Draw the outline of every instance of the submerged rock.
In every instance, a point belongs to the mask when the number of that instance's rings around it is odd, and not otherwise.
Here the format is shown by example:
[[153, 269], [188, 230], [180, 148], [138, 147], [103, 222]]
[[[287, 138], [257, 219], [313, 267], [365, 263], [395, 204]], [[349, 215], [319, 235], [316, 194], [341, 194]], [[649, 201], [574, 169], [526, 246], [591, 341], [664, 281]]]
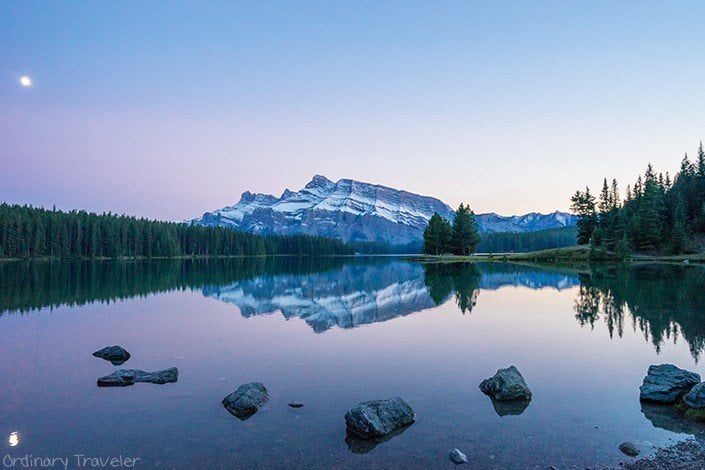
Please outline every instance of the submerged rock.
[[415, 414], [411, 407], [401, 397], [390, 398], [392, 399], [380, 400], [374, 400], [361, 403], [356, 407], [351, 409], [346, 413], [345, 418], [347, 429], [354, 434], [365, 439], [384, 436], [396, 430], [409, 425], [415, 422]]
[[705, 409], [705, 382], [701, 382], [693, 387], [683, 398], [684, 403], [690, 408], [695, 409]]
[[638, 455], [640, 452], [640, 448], [633, 443], [628, 441], [621, 443], [618, 447], [620, 451], [629, 456], [634, 456]]
[[469, 462], [468, 461], [467, 456], [458, 449], [456, 448], [455, 448], [450, 451], [449, 456], [450, 460], [455, 463], [457, 464], [461, 464]]
[[481, 382], [480, 387], [481, 391], [498, 401], [529, 400], [532, 398], [532, 394], [523, 377], [514, 365], [504, 369], [499, 369], [494, 376]]
[[267, 388], [261, 383], [257, 382], [253, 382], [241, 385], [232, 393], [225, 397], [222, 402], [223, 406], [232, 414], [242, 420], [249, 418], [259, 410], [269, 399]]
[[110, 361], [114, 365], [120, 365], [127, 361], [131, 357], [129, 352], [122, 347], [117, 345], [106, 347], [93, 353], [93, 356], [101, 358]]
[[681, 397], [690, 391], [690, 389], [700, 382], [700, 376], [696, 373], [682, 369], [670, 364], [663, 364], [659, 365], [651, 365], [648, 370], [647, 375], [644, 379], [643, 383], [640, 387], [640, 400], [664, 403], [674, 403]]
[[132, 385], [137, 382], [143, 382], [159, 384], [178, 382], [178, 370], [176, 367], [159, 371], [151, 372], [147, 372], [140, 370], [128, 370], [122, 369], [114, 372], [97, 380], [98, 387], [119, 386], [123, 386]]

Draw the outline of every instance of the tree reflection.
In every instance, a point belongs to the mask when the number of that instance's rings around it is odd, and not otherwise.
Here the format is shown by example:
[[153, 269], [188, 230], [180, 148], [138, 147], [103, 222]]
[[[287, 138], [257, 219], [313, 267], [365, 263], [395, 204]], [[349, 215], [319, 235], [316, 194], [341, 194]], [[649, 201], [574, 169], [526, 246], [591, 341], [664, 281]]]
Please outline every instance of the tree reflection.
[[657, 264], [651, 265], [627, 265], [592, 268], [591, 272], [580, 276], [581, 283], [575, 302], [576, 318], [581, 325], [593, 327], [599, 319], [606, 323], [611, 338], [616, 333], [620, 338], [623, 334], [625, 322], [631, 322], [632, 328], [641, 331], [647, 341], [651, 341], [658, 353], [665, 341], [677, 342], [680, 335], [687, 342], [692, 355], [697, 361], [705, 346], [705, 296], [701, 295], [705, 283], [705, 268], [698, 266], [690, 266]]
[[480, 282], [482, 278], [481, 272], [474, 263], [430, 263], [424, 265], [424, 281], [430, 296], [436, 305], [444, 303], [453, 295], [457, 306], [463, 314], [470, 314], [476, 304], [479, 291]]

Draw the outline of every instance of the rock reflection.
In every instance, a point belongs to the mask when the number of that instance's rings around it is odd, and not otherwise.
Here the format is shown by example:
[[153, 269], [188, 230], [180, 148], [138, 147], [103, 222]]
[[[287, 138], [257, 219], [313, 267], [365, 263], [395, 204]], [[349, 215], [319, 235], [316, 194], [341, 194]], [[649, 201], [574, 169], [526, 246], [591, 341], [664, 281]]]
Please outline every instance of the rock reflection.
[[364, 439], [349, 432], [346, 432], [345, 442], [348, 448], [352, 453], [359, 454], [365, 454], [370, 452], [379, 445], [390, 440], [394, 437], [400, 435], [413, 425], [413, 423], [402, 428], [397, 429], [382, 437], [368, 439]]
[[521, 415], [527, 409], [532, 400], [499, 401], [492, 399], [491, 400], [496, 413], [500, 416], [512, 416]]
[[641, 402], [641, 411], [654, 427], [677, 433], [705, 437], [705, 423], [700, 423], [686, 419], [676, 413], [672, 405], [661, 405]]

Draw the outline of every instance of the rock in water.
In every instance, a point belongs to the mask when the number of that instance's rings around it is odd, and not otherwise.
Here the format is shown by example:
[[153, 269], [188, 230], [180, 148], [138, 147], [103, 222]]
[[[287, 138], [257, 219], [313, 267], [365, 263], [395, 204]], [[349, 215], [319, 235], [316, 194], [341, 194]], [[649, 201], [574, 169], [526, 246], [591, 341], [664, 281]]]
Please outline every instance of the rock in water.
[[451, 461], [457, 464], [461, 464], [469, 462], [468, 461], [467, 456], [458, 449], [456, 448], [455, 448], [450, 451], [449, 456]]
[[262, 383], [256, 382], [240, 385], [235, 391], [224, 398], [222, 402], [223, 406], [231, 413], [240, 419], [247, 419], [257, 412], [262, 405], [267, 402], [269, 398], [267, 389]]
[[143, 382], [159, 384], [178, 382], [178, 368], [174, 367], [163, 370], [152, 372], [147, 372], [139, 370], [128, 370], [133, 373], [135, 378], [135, 382]]
[[532, 394], [524, 379], [515, 366], [511, 366], [505, 369], [499, 369], [494, 376], [481, 382], [480, 387], [481, 391], [498, 401], [529, 400], [532, 398]]
[[104, 377], [100, 377], [97, 381], [97, 385], [100, 387], [121, 386], [126, 386], [135, 384], [135, 379], [134, 375], [131, 371], [127, 370], [118, 370]]
[[625, 454], [633, 457], [639, 454], [640, 450], [638, 446], [631, 442], [624, 442], [619, 445], [619, 450], [623, 452]]
[[702, 382], [692, 388], [683, 398], [683, 400], [688, 407], [695, 409], [705, 409], [705, 382]]
[[345, 418], [347, 429], [354, 434], [366, 439], [381, 437], [415, 422], [415, 414], [411, 407], [401, 397], [395, 397], [390, 399], [369, 401], [361, 403], [356, 407], [351, 409], [346, 413]]
[[113, 363], [113, 365], [120, 365], [127, 361], [130, 357], [130, 353], [120, 346], [115, 345], [113, 346], [105, 347], [93, 353], [93, 356], [101, 358], [109, 361]]
[[147, 372], [140, 370], [126, 370], [122, 369], [114, 372], [97, 380], [98, 387], [119, 386], [123, 386], [132, 385], [137, 382], [143, 382], [159, 384], [178, 382], [178, 370], [176, 367], [159, 371], [151, 372]]
[[700, 376], [696, 373], [681, 369], [671, 364], [663, 364], [659, 365], [651, 365], [640, 389], [640, 400], [664, 403], [674, 403], [682, 396], [689, 392], [692, 388], [700, 382]]

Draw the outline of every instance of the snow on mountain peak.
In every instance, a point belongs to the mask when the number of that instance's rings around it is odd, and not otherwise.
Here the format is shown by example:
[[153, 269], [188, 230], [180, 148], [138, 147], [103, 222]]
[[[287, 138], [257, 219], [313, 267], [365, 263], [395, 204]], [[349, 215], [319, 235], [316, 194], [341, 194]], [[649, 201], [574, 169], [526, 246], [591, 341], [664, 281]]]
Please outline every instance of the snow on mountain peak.
[[[396, 189], [349, 179], [340, 179], [336, 183], [321, 175], [316, 175], [299, 191], [284, 190], [281, 197], [245, 191], [237, 204], [204, 214], [201, 218], [193, 219], [191, 224], [217, 226], [225, 226], [249, 232], [264, 234], [304, 234], [340, 238], [346, 241], [369, 241], [396, 244], [406, 244], [420, 241], [423, 231], [432, 215], [436, 212], [449, 220], [453, 218], [453, 211], [448, 205], [433, 197], [423, 196]], [[574, 224], [574, 215], [555, 212], [547, 215], [533, 213], [522, 216], [501, 216], [493, 213], [477, 215], [479, 229], [486, 232], [509, 231], [530, 231]]]

